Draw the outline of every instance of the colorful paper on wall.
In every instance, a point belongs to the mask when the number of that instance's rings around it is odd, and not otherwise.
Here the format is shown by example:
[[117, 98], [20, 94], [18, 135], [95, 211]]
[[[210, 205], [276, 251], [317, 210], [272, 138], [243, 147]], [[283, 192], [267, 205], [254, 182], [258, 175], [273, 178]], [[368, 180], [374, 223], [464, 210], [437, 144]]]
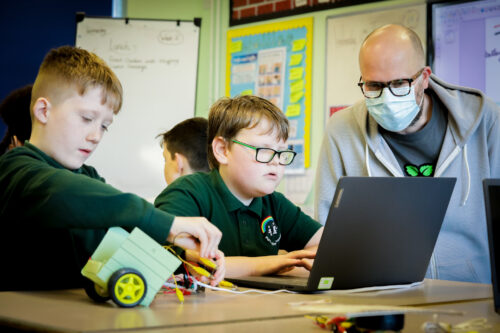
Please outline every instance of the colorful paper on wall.
[[293, 169], [297, 171], [309, 167], [310, 116], [312, 37], [312, 18], [308, 18], [228, 31], [228, 46], [226, 78], [226, 95], [233, 96], [251, 93], [269, 100], [279, 107], [289, 117], [293, 117], [293, 129], [291, 128], [289, 134], [289, 139], [296, 142], [301, 141], [301, 156], [293, 164], [303, 164], [287, 167], [286, 172]]

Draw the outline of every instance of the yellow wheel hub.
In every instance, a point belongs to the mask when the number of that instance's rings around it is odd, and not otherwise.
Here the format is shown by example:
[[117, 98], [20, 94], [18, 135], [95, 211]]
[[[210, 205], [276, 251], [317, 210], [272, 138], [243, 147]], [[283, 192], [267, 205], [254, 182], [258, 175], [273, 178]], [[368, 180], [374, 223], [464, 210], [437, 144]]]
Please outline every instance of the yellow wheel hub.
[[140, 300], [144, 294], [145, 290], [145, 286], [144, 281], [141, 277], [134, 273], [128, 273], [121, 276], [117, 281], [114, 288], [114, 293], [119, 301], [125, 304], [132, 304]]

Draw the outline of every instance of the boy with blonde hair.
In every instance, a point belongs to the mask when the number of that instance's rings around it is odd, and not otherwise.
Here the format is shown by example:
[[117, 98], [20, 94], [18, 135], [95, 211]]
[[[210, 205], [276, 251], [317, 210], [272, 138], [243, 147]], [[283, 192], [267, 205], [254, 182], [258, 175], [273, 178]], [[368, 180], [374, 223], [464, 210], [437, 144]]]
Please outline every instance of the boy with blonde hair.
[[[201, 241], [201, 256], [222, 258], [217, 248], [221, 235], [220, 231], [205, 219], [195, 218], [180, 218], [156, 209], [146, 201], [132, 194], [122, 192], [106, 184], [94, 168], [83, 164], [95, 149], [121, 107], [122, 101], [122, 87], [117, 77], [105, 63], [94, 54], [82, 49], [67, 46], [49, 51], [42, 64], [33, 87], [31, 105], [32, 130], [30, 138], [23, 147], [13, 149], [0, 157], [0, 218], [3, 235], [0, 250], [3, 255], [2, 264], [9, 270], [0, 276], [0, 290], [41, 289], [54, 289], [79, 287], [85, 284], [80, 271], [101, 240], [108, 227], [119, 226], [130, 230], [137, 226], [161, 244], [180, 234], [193, 236], [185, 240], [191, 243], [194, 237]], [[220, 280], [224, 264], [220, 262], [222, 267], [215, 280]]]
[[[287, 145], [289, 123], [282, 111], [269, 101], [255, 96], [242, 96], [234, 98], [222, 98], [212, 106], [209, 114], [208, 137], [208, 158], [212, 171], [207, 174], [199, 173], [183, 177], [167, 187], [158, 197], [155, 202], [156, 207], [177, 215], [188, 216], [203, 216], [212, 221], [223, 233], [220, 248], [226, 255], [226, 274], [230, 277], [271, 274], [290, 269], [296, 266], [309, 266], [305, 258], [313, 258], [323, 230], [320, 224], [305, 214], [296, 206], [279, 193], [274, 191], [283, 176], [285, 166], [293, 161], [295, 154]], [[278, 256], [279, 248], [291, 252]]]

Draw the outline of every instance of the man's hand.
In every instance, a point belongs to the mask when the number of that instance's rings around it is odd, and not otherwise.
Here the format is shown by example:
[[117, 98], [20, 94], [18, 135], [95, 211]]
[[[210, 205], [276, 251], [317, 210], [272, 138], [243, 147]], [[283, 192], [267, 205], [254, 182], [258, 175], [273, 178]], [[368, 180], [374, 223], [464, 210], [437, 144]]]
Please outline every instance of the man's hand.
[[218, 249], [218, 245], [221, 239], [222, 235], [220, 230], [203, 217], [175, 217], [167, 239], [171, 244], [177, 245], [186, 249], [190, 249], [198, 251], [201, 257], [210, 258], [216, 258], [220, 255]]

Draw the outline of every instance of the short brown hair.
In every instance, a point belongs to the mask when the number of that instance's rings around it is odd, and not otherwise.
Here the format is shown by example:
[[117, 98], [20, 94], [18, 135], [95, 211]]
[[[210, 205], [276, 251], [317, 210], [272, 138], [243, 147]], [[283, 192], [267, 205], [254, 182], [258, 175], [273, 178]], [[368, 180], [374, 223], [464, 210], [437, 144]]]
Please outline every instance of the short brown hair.
[[63, 100], [67, 97], [70, 90], [75, 89], [82, 97], [88, 88], [99, 87], [103, 88], [102, 104], [107, 104], [112, 108], [114, 113], [117, 114], [121, 108], [122, 102], [122, 87], [120, 82], [115, 74], [102, 59], [95, 54], [81, 48], [69, 46], [64, 46], [51, 50], [45, 57], [39, 69], [37, 77], [33, 86], [30, 110], [38, 98], [43, 97], [50, 97], [52, 103], [57, 103]]
[[210, 110], [208, 120], [208, 135], [207, 139], [208, 147], [208, 162], [210, 167], [218, 169], [219, 164], [212, 151], [212, 142], [216, 137], [221, 136], [231, 145], [231, 141], [237, 134], [241, 130], [247, 128], [251, 129], [257, 125], [262, 117], [266, 117], [271, 124], [269, 131], [277, 130], [278, 135], [278, 139], [286, 141], [288, 137], [289, 122], [285, 115], [277, 106], [265, 99], [256, 96], [247, 95], [231, 98], [225, 97], [220, 99], [213, 104]]
[[166, 132], [158, 135], [162, 137], [160, 144], [163, 146], [165, 144], [173, 160], [175, 157], [175, 153], [179, 153], [185, 156], [189, 163], [190, 168], [194, 171], [209, 171], [209, 168], [207, 158], [207, 131], [208, 123], [207, 119], [200, 117], [195, 117], [184, 120], [173, 127], [173, 128]]

